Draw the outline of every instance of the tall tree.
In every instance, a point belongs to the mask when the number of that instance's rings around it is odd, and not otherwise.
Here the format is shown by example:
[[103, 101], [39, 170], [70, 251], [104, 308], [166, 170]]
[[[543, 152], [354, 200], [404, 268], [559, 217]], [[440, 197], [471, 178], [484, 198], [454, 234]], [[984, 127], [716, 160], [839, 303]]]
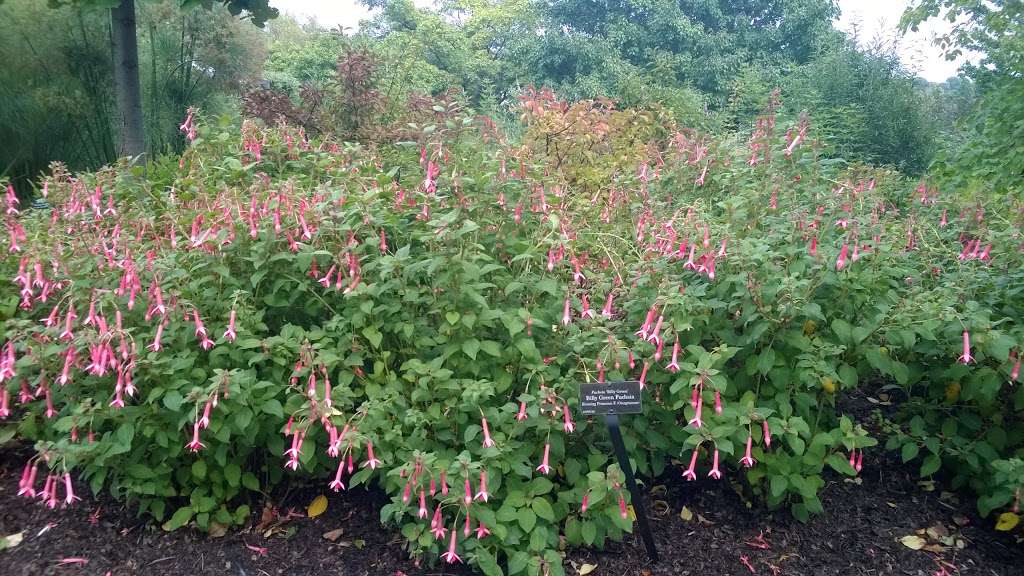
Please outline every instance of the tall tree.
[[[140, 84], [135, 0], [50, 0], [50, 5], [54, 7], [70, 4], [78, 4], [111, 10], [111, 46], [114, 77], [114, 89], [117, 105], [117, 115], [118, 151], [121, 156], [139, 157], [145, 153], [145, 132], [142, 111], [142, 101]], [[215, 2], [225, 5], [233, 16], [244, 15], [255, 25], [261, 27], [269, 20], [278, 16], [278, 10], [269, 6], [269, 0], [178, 0], [182, 9], [190, 9], [199, 6], [209, 9]]]

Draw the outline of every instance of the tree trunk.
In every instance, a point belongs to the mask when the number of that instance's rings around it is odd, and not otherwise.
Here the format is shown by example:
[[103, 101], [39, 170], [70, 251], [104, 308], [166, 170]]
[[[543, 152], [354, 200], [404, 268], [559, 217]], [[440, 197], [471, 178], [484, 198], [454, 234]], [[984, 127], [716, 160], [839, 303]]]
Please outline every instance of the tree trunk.
[[117, 103], [118, 156], [140, 157], [145, 151], [144, 126], [143, 122], [135, 10], [134, 0], [121, 0], [120, 6], [111, 9], [111, 42], [113, 57], [114, 87]]

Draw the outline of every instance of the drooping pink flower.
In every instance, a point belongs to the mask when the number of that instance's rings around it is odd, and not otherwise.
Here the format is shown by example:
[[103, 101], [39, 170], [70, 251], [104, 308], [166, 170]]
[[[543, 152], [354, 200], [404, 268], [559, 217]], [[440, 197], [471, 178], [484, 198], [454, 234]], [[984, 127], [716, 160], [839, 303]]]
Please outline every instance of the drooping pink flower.
[[767, 421], [766, 419], [762, 421], [763, 439], [766, 448], [770, 448], [771, 442], [771, 432]]
[[620, 517], [624, 519], [628, 518], [629, 515], [623, 492], [620, 489], [619, 494], [618, 504], [620, 512]]
[[361, 467], [369, 467], [372, 471], [383, 463], [375, 457], [372, 442], [368, 442], [367, 449], [367, 461], [362, 464]]
[[858, 473], [862, 470], [863, 466], [863, 448], [858, 453], [857, 461], [854, 467]]
[[236, 310], [232, 309], [230, 313], [228, 329], [224, 332], [223, 336], [226, 340], [230, 342], [234, 342], [237, 337], [235, 323], [236, 325]]
[[473, 499], [473, 494], [472, 489], [468, 475], [464, 481], [465, 492], [464, 499], [464, 503], [467, 507], [472, 503]]
[[699, 430], [703, 425], [701, 417], [702, 412], [703, 398], [702, 396], [698, 396], [698, 398], [695, 410], [695, 416], [687, 422], [692, 425]]
[[205, 429], [209, 427], [210, 423], [210, 418], [212, 407], [212, 402], [208, 400], [204, 407], [203, 413], [201, 417], [198, 421], [200, 428]]
[[476, 537], [478, 540], [483, 538], [491, 534], [490, 530], [484, 525], [484, 523], [478, 520], [478, 525], [476, 531]]
[[486, 470], [481, 470], [480, 475], [479, 485], [479, 489], [474, 498], [474, 499], [478, 500], [482, 500], [486, 503], [489, 498], [489, 494], [487, 486], [487, 474]]
[[10, 407], [10, 391], [4, 386], [0, 386], [0, 419], [5, 419], [11, 414]]
[[461, 563], [461, 558], [456, 553], [456, 541], [457, 535], [454, 526], [451, 533], [451, 538], [448, 550], [442, 556], [448, 564]]
[[421, 519], [426, 519], [429, 513], [427, 508], [425, 499], [426, 495], [424, 490], [421, 487], [419, 495], [419, 502], [418, 517]]
[[193, 452], [197, 452], [206, 446], [200, 442], [199, 438], [200, 426], [198, 422], [194, 424], [192, 440], [184, 446]]
[[606, 302], [602, 310], [601, 315], [606, 318], [611, 318], [613, 314], [612, 309], [613, 297], [613, 293], [610, 291], [607, 297]]
[[589, 491], [584, 494], [582, 499], [581, 506], [580, 510], [581, 514], [585, 514], [588, 508], [589, 502]]
[[855, 468], [856, 462], [856, 449], [852, 449], [850, 453], [849, 458], [849, 462], [850, 466]]
[[446, 477], [446, 470], [441, 470], [439, 482], [441, 486], [441, 493], [444, 497], [448, 495], [449, 489]]
[[843, 270], [846, 265], [846, 260], [848, 252], [848, 244], [844, 243], [841, 249], [838, 257], [836, 263], [836, 270], [839, 271]]
[[34, 462], [30, 459], [26, 464], [22, 474], [21, 480], [19, 483], [19, 489], [16, 495], [32, 498], [36, 496], [36, 492], [34, 488], [38, 470], [38, 461]]
[[671, 361], [666, 367], [671, 373], [675, 373], [679, 371], [680, 367], [678, 361], [678, 357], [680, 350], [680, 345], [679, 338], [677, 333], [673, 347]]
[[645, 382], [650, 364], [645, 361], [642, 368], [641, 374], [639, 380], [640, 388], [643, 389], [645, 388]]
[[698, 455], [698, 451], [697, 448], [694, 448], [688, 468], [684, 471], [683, 476], [686, 480], [692, 481], [696, 480], [696, 467]]
[[655, 324], [654, 328], [648, 336], [647, 335], [646, 341], [656, 344], [661, 343], [660, 332], [663, 322], [663, 315], [659, 315]]
[[516, 416], [516, 420], [522, 422], [520, 421], [525, 421], [528, 417], [526, 410], [526, 404], [525, 400], [520, 402], [519, 410]]
[[715, 390], [714, 397], [714, 410], [716, 414], [721, 414], [723, 409], [722, 404], [720, 392], [719, 390]]
[[550, 443], [546, 443], [545, 445], [542, 462], [536, 469], [538, 471], [545, 475], [550, 473], [552, 469], [549, 464]]
[[466, 513], [463, 531], [464, 538], [468, 538], [472, 532], [471, 523], [471, 516], [467, 509], [467, 515]]
[[345, 486], [342, 480], [342, 476], [344, 472], [345, 468], [345, 460], [339, 460], [339, 464], [334, 478], [329, 484], [328, 487], [332, 490], [336, 492], [340, 490], [344, 490]]
[[494, 447], [495, 443], [491, 437], [488, 425], [486, 418], [482, 418], [483, 440], [482, 444], [484, 448]]
[[962, 355], [958, 357], [958, 361], [962, 362], [964, 364], [970, 364], [975, 358], [971, 355], [970, 346], [970, 338], [969, 333], [966, 329], [963, 333], [963, 351]]
[[441, 514], [441, 509], [440, 504], [437, 504], [431, 523], [431, 528], [430, 530], [433, 534], [436, 540], [441, 540], [445, 537], [447, 530], [443, 523], [443, 518]]
[[716, 446], [713, 455], [713, 465], [711, 470], [708, 475], [710, 477], [714, 479], [720, 479], [722, 475], [719, 469], [719, 452]]
[[570, 302], [570, 298], [568, 296], [565, 298], [563, 311], [562, 324], [568, 326], [572, 321]]
[[754, 466], [755, 462], [752, 456], [752, 435], [748, 434], [748, 438], [746, 443], [746, 447], [744, 455], [739, 462], [743, 467], [750, 468]]
[[1024, 351], [1018, 351], [1017, 357], [1010, 374], [1010, 378], [1011, 382], [1018, 381], [1020, 375], [1022, 362], [1022, 357], [1024, 357]]
[[817, 237], [813, 236], [810, 241], [809, 248], [809, 253], [811, 257], [816, 257], [817, 253]]
[[570, 412], [567, 404], [563, 403], [562, 409], [563, 421], [563, 428], [566, 433], [572, 433], [575, 429], [575, 425], [571, 418]]
[[66, 472], [63, 478], [64, 479], [65, 495], [64, 501], [65, 505], [71, 505], [77, 500], [81, 500], [81, 498], [75, 495], [70, 474]]
[[591, 319], [596, 317], [596, 313], [590, 308], [588, 296], [585, 294], [581, 295], [582, 307], [581, 317], [584, 318], [591, 318]]
[[654, 320], [654, 316], [657, 310], [655, 304], [648, 311], [644, 322], [639, 330], [634, 334], [643, 340], [647, 339], [651, 325]]

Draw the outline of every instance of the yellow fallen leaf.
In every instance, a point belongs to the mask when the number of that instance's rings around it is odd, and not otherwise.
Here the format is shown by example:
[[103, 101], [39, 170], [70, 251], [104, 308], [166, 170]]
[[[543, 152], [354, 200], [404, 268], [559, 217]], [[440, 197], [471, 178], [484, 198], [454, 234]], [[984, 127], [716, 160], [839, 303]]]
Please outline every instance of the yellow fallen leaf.
[[631, 504], [627, 506], [628, 510], [628, 516], [631, 521], [636, 521], [636, 514], [632, 504]]
[[596, 570], [597, 566], [592, 564], [588, 564], [584, 563], [579, 569], [578, 572], [579, 576], [585, 576], [591, 573]]
[[332, 542], [336, 541], [342, 536], [343, 532], [343, 528], [338, 528], [333, 530], [326, 532], [322, 535], [324, 538]]
[[20, 532], [3, 537], [0, 537], [0, 550], [13, 547], [19, 545], [22, 541], [24, 536], [24, 532]]
[[909, 535], [901, 538], [900, 541], [903, 545], [913, 550], [919, 550], [923, 548], [926, 544], [926, 540], [916, 535]]
[[1020, 521], [1019, 515], [1012, 512], [1005, 512], [1000, 514], [997, 520], [995, 528], [999, 531], [1008, 531], [1017, 526]]
[[314, 518], [324, 513], [327, 509], [328, 501], [324, 495], [318, 495], [309, 505], [307, 508], [307, 514], [309, 518]]
[[692, 511], [685, 506], [683, 506], [680, 513], [680, 518], [687, 522], [692, 521], [694, 516]]

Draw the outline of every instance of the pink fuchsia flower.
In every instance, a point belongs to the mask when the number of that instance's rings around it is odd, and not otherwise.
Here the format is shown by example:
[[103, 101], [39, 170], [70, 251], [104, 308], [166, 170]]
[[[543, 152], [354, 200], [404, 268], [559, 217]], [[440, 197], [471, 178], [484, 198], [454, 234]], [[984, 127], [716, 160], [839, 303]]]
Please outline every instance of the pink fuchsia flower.
[[602, 310], [601, 315], [606, 318], [611, 318], [613, 314], [612, 309], [613, 295], [610, 291], [607, 297], [606, 302]]
[[687, 480], [692, 481], [696, 480], [696, 467], [698, 456], [698, 449], [694, 448], [689, 466], [683, 473], [683, 477]]
[[701, 419], [702, 411], [703, 400], [702, 396], [698, 396], [697, 403], [695, 409], [695, 416], [687, 422], [692, 425], [699, 430], [703, 426], [702, 417]]
[[848, 244], [844, 243], [841, 249], [838, 257], [836, 263], [836, 270], [839, 271], [843, 270], [846, 265], [846, 261], [848, 252]]
[[516, 416], [516, 420], [522, 422], [520, 421], [525, 421], [528, 417], [526, 410], [526, 404], [525, 400], [520, 402], [519, 410]]
[[419, 502], [418, 517], [421, 519], [426, 519], [429, 514], [425, 501], [426, 496], [425, 491], [421, 488], [419, 495]]
[[647, 335], [646, 341], [659, 345], [661, 341], [660, 335], [660, 331], [663, 323], [663, 315], [659, 315], [655, 324], [654, 328], [648, 336]]
[[856, 464], [856, 453], [857, 455], [856, 449], [852, 449], [850, 453], [849, 458], [849, 462], [850, 466], [855, 468]]
[[483, 438], [482, 447], [487, 448], [494, 447], [495, 443], [491, 437], [488, 425], [486, 418], [482, 418], [482, 422]]
[[643, 340], [648, 338], [650, 327], [651, 329], [651, 324], [654, 320], [654, 316], [656, 313], [656, 306], [652, 306], [647, 313], [645, 320], [640, 329], [634, 334]]
[[855, 470], [859, 473], [862, 469], [863, 465], [863, 448], [858, 453], [857, 461], [854, 466]]
[[491, 534], [488, 528], [483, 523], [478, 521], [478, 525], [476, 531], [476, 537], [478, 540], [483, 538]]
[[588, 296], [584, 293], [581, 297], [582, 305], [582, 309], [581, 318], [589, 318], [591, 319], [596, 317], [596, 313], [590, 308]]
[[939, 225], [941, 227], [945, 227], [947, 224], [947, 209], [944, 209], [940, 220]]
[[811, 257], [816, 257], [817, 253], [817, 237], [815, 236], [811, 238], [808, 251]]
[[485, 470], [481, 470], [480, 475], [479, 485], [479, 489], [474, 498], [474, 499], [478, 500], [482, 500], [486, 503], [489, 498], [489, 494], [487, 486], [487, 473]]
[[22, 474], [17, 495], [21, 496], [23, 495], [30, 498], [35, 497], [36, 493], [34, 486], [38, 471], [38, 462], [33, 463], [30, 459], [26, 464]]
[[[404, 487], [401, 499], [403, 504], [407, 504], [411, 501], [412, 487], [412, 481], [407, 481]], [[404, 469], [402, 472], [402, 477], [406, 476]]]
[[771, 442], [771, 432], [767, 421], [766, 419], [762, 421], [763, 439], [766, 448], [770, 448]]
[[0, 386], [0, 419], [4, 419], [8, 417], [11, 413], [10, 408], [10, 394], [9, 390], [5, 387]]
[[756, 461], [753, 458], [751, 453], [752, 447], [752, 435], [748, 434], [748, 438], [746, 443], [746, 447], [744, 455], [740, 460], [740, 464], [744, 467], [749, 468], [753, 467]]
[[680, 345], [678, 335], [676, 335], [675, 341], [673, 346], [672, 355], [670, 363], [666, 367], [670, 372], [675, 373], [679, 371], [680, 367], [678, 361], [678, 357], [680, 349]]
[[565, 298], [563, 311], [562, 324], [568, 326], [572, 321], [570, 299], [568, 296]]
[[206, 446], [200, 442], [199, 438], [200, 426], [199, 421], [194, 424], [192, 440], [184, 446], [193, 452], [197, 452]]
[[162, 336], [164, 329], [164, 323], [162, 322], [158, 324], [155, 336], [153, 341], [147, 348], [154, 352], [159, 352], [161, 349], [161, 342]]
[[210, 418], [212, 407], [212, 402], [207, 400], [203, 413], [201, 417], [198, 421], [200, 428], [205, 429], [209, 427], [210, 423]]
[[464, 525], [463, 532], [464, 538], [468, 538], [472, 532], [471, 523], [471, 517], [467, 510]]
[[1018, 352], [1014, 365], [1010, 373], [1010, 381], [1018, 381], [1021, 369], [1022, 361], [1022, 357], [1024, 357], [1024, 352]]
[[723, 409], [722, 404], [720, 392], [719, 390], [715, 390], [714, 397], [714, 410], [716, 414], [721, 414]]
[[442, 558], [444, 558], [448, 564], [453, 564], [457, 562], [461, 564], [461, 558], [456, 553], [456, 542], [457, 536], [456, 531], [453, 527], [451, 534], [451, 537], [449, 547], [446, 553], [442, 554]]
[[650, 365], [648, 362], [644, 362], [644, 363], [639, 380], [640, 387], [642, 390], [645, 386], [645, 382], [648, 370]]
[[341, 479], [345, 469], [345, 464], [344, 460], [339, 460], [339, 464], [334, 478], [328, 485], [330, 489], [336, 492], [340, 490], [344, 490], [345, 486]]
[[447, 533], [447, 530], [443, 524], [443, 519], [440, 513], [440, 505], [438, 505], [435, 511], [434, 518], [432, 521], [430, 530], [434, 536], [436, 540], [442, 540]]
[[575, 425], [571, 418], [569, 409], [567, 404], [563, 403], [562, 409], [563, 421], [563, 428], [566, 433], [572, 433], [575, 429]]
[[367, 449], [367, 461], [362, 464], [361, 467], [369, 467], [372, 471], [383, 463], [375, 457], [372, 442], [368, 442]]
[[618, 504], [621, 518], [626, 519], [629, 515], [627, 506], [625, 500], [624, 495], [620, 489]]
[[708, 474], [708, 476], [714, 479], [720, 479], [722, 475], [719, 469], [719, 452], [716, 447], [713, 454], [713, 464], [712, 468]]
[[236, 310], [232, 309], [230, 313], [228, 329], [224, 332], [223, 336], [226, 340], [230, 342], [234, 342], [237, 337], [235, 323], [236, 325]]
[[550, 443], [546, 443], [545, 445], [542, 462], [536, 469], [538, 471], [545, 475], [550, 473], [552, 469], [549, 464]]
[[962, 355], [958, 357], [958, 361], [962, 362], [964, 364], [970, 364], [975, 358], [971, 355], [970, 348], [970, 338], [969, 333], [966, 329], [963, 333], [963, 351]]
[[588, 508], [589, 504], [589, 491], [584, 494], [582, 499], [580, 511], [581, 514], [585, 514]]
[[71, 477], [69, 473], [65, 473], [64, 476], [65, 498], [64, 501], [65, 505], [72, 505], [76, 500], [80, 500], [82, 499], [74, 494], [72, 482]]
[[473, 495], [472, 488], [469, 479], [467, 475], [464, 482], [465, 490], [464, 502], [467, 507], [472, 503], [473, 499]]
[[448, 496], [449, 489], [446, 477], [446, 470], [441, 470], [439, 482], [441, 487], [440, 489], [443, 496]]
[[655, 352], [654, 357], [653, 356], [655, 362], [659, 362], [663, 356], [664, 340], [659, 339]]

